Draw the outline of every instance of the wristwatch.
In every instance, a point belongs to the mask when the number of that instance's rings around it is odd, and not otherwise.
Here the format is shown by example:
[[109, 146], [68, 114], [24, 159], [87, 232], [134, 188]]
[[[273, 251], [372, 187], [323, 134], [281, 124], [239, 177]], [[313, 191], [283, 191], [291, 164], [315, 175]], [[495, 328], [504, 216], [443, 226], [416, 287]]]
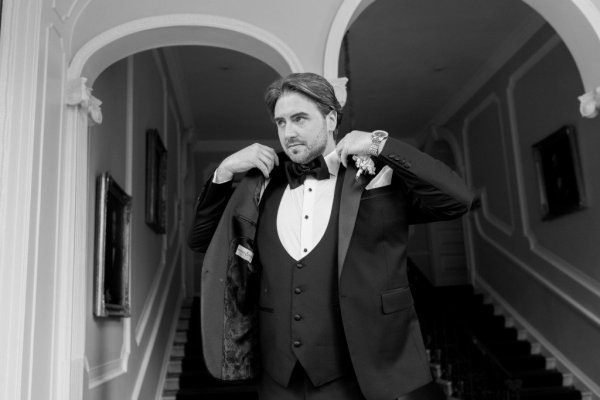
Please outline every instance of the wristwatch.
[[388, 132], [381, 130], [376, 130], [372, 132], [371, 137], [371, 144], [368, 151], [368, 154], [372, 156], [377, 156], [379, 153], [379, 149], [381, 142], [388, 138]]

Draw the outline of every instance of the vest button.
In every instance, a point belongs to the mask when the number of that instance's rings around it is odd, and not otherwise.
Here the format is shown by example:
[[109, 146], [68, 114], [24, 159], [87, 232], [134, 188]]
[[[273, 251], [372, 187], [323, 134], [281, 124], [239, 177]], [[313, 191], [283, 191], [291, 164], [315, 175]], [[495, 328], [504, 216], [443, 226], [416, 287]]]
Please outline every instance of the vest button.
[[295, 314], [294, 316], [294, 320], [297, 321], [298, 321], [302, 320], [302, 316], [299, 314]]
[[302, 289], [298, 287], [297, 286], [294, 290], [294, 293], [299, 294], [303, 293], [302, 292]]
[[302, 263], [298, 263], [296, 265], [298, 269], [299, 267], [299, 269], [303, 268], [304, 265]]
[[300, 347], [302, 346], [302, 342], [300, 340], [296, 340], [293, 342], [293, 346], [296, 347]]

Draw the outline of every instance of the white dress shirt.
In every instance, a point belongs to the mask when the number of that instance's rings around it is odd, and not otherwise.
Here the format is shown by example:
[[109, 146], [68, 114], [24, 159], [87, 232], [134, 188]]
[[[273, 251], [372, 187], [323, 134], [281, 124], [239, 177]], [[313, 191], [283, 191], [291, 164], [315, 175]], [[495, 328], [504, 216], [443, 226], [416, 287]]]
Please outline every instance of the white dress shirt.
[[330, 174], [330, 179], [318, 180], [311, 176], [307, 177], [303, 184], [292, 190], [287, 185], [280, 203], [277, 215], [277, 230], [281, 243], [290, 256], [296, 260], [301, 259], [312, 251], [322, 238], [328, 225], [331, 213], [340, 163], [337, 153], [333, 151], [324, 157]]
[[[340, 161], [335, 150], [324, 157], [330, 174], [330, 179], [318, 180], [311, 176], [306, 177], [304, 184], [292, 190], [287, 186], [282, 197], [277, 214], [277, 231], [281, 243], [290, 256], [296, 260], [301, 259], [312, 251], [322, 238], [328, 225], [333, 204], [336, 182], [340, 165]], [[218, 181], [216, 171], [212, 182], [220, 184], [228, 181]], [[263, 193], [270, 180], [267, 179], [262, 189]]]

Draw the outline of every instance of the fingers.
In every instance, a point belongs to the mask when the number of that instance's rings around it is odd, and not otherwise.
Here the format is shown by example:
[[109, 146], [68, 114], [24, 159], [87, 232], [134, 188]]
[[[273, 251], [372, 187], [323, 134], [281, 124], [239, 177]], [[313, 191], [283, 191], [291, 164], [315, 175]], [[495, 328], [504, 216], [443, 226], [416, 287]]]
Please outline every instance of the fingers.
[[256, 143], [250, 146], [250, 165], [259, 169], [265, 178], [269, 178], [270, 173], [276, 165], [279, 165], [279, 160], [275, 150], [267, 146]]
[[357, 155], [362, 156], [367, 154], [371, 143], [371, 133], [369, 132], [355, 130], [348, 133], [339, 141], [336, 147], [341, 163], [347, 168], [347, 159], [349, 155]]
[[348, 152], [345, 141], [343, 138], [337, 145], [336, 147], [336, 151], [340, 160], [340, 161], [344, 167], [347, 167], [347, 160]]
[[256, 160], [255, 161], [255, 166], [260, 169], [265, 178], [268, 178], [275, 164], [275, 160], [271, 155], [262, 153], [258, 155]]
[[349, 148], [349, 143], [351, 142], [347, 139], [348, 135], [347, 135], [339, 141], [336, 147], [336, 151], [340, 160], [340, 161], [344, 167], [347, 167], [347, 159], [349, 154], [352, 154]]

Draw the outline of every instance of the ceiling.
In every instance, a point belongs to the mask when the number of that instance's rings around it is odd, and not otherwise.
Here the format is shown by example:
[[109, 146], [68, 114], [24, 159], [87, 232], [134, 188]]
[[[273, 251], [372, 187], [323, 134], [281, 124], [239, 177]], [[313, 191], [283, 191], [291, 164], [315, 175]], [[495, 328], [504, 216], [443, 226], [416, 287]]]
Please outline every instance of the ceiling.
[[[395, 137], [414, 138], [434, 123], [439, 123], [465, 93], [487, 72], [497, 69], [502, 60], [497, 54], [506, 54], [508, 48], [520, 45], [514, 41], [529, 26], [542, 24], [541, 18], [521, 0], [377, 0], [352, 23], [347, 36], [347, 53], [342, 49], [340, 60], [340, 76], [350, 76], [349, 105], [344, 108], [343, 132], [352, 128], [365, 130], [386, 129]], [[262, 99], [265, 87], [279, 76], [274, 70], [255, 58], [228, 49], [194, 46], [178, 46], [167, 51], [178, 70], [181, 102], [186, 102], [189, 110], [188, 124], [202, 145], [214, 141], [248, 141], [253, 140], [272, 141], [276, 139], [274, 126], [270, 120]]]

